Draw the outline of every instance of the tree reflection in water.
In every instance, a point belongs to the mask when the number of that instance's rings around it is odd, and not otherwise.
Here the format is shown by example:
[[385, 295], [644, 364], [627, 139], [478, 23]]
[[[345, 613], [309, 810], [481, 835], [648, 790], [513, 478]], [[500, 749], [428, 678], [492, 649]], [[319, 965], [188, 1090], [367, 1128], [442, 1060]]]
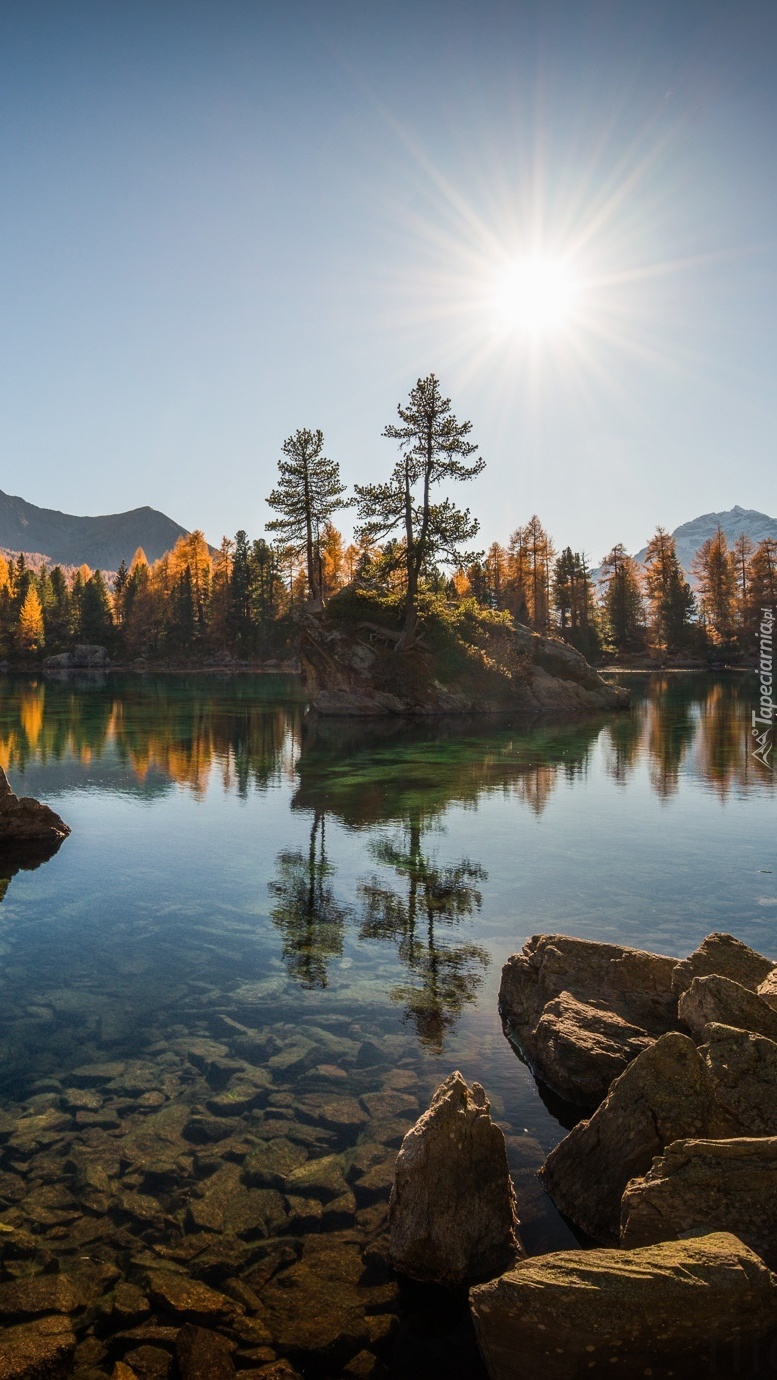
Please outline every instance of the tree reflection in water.
[[377, 862], [395, 872], [400, 885], [388, 886], [377, 875], [359, 885], [359, 894], [365, 906], [359, 937], [368, 940], [395, 941], [399, 957], [408, 970], [411, 981], [397, 985], [390, 993], [392, 1000], [402, 1003], [422, 1042], [439, 1054], [443, 1047], [445, 1032], [454, 1025], [464, 1005], [475, 998], [489, 960], [485, 950], [472, 942], [452, 943], [444, 929], [480, 911], [483, 895], [475, 884], [488, 878], [482, 866], [465, 859], [456, 865], [440, 866], [423, 850], [421, 817], [417, 815], [406, 822], [402, 844], [381, 839], [370, 847]]
[[277, 875], [267, 885], [276, 900], [270, 915], [283, 940], [282, 954], [289, 976], [306, 989], [325, 988], [328, 984], [328, 965], [331, 960], [342, 956], [344, 927], [351, 913], [350, 908], [338, 902], [330, 880], [335, 870], [326, 857], [325, 812], [314, 811], [307, 850], [282, 850], [276, 859]]

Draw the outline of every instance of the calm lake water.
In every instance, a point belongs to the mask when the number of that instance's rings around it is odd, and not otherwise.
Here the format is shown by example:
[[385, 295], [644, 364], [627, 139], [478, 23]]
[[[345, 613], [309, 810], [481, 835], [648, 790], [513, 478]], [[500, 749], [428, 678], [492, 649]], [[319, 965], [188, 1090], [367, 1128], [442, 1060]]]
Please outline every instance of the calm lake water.
[[[6, 677], [0, 681], [0, 759], [16, 792], [46, 799], [73, 829], [54, 858], [8, 879], [0, 910], [0, 1126], [0, 1220], [27, 1246], [3, 1260], [11, 1275], [87, 1258], [114, 1263], [131, 1282], [162, 1263], [220, 1288], [239, 1276], [262, 1303], [269, 1336], [241, 1340], [241, 1365], [269, 1360], [277, 1347], [315, 1375], [337, 1375], [353, 1355], [379, 1355], [394, 1375], [425, 1374], [442, 1357], [450, 1375], [481, 1375], [459, 1314], [382, 1279], [348, 1277], [327, 1306], [349, 1341], [330, 1344], [300, 1324], [322, 1241], [342, 1258], [381, 1236], [395, 1147], [439, 1081], [455, 1068], [483, 1083], [505, 1131], [530, 1253], [575, 1243], [570, 1231], [538, 1189], [534, 1172], [564, 1129], [503, 1037], [496, 1006], [501, 965], [533, 933], [554, 931], [685, 955], [711, 930], [723, 929], [770, 955], [777, 952], [777, 850], [775, 777], [752, 759], [749, 725], [754, 675], [631, 675], [632, 711], [574, 723], [446, 721], [434, 724], [311, 722], [297, 682], [272, 677], [110, 677], [79, 682]], [[256, 1145], [287, 1157], [273, 1176], [245, 1175], [247, 1158]], [[218, 1192], [240, 1180], [245, 1220], [231, 1219]], [[139, 1342], [106, 1340], [104, 1371]], [[310, 1167], [322, 1160], [331, 1180], [321, 1184]]]

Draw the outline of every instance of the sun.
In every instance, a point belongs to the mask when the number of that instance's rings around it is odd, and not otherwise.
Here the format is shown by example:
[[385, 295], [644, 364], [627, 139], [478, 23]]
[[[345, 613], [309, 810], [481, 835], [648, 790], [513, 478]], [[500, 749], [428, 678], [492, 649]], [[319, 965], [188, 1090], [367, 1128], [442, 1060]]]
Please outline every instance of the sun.
[[535, 336], [555, 333], [568, 327], [574, 320], [580, 292], [579, 284], [572, 269], [564, 260], [534, 255], [511, 263], [500, 277], [495, 290], [495, 304], [497, 316], [504, 330]]

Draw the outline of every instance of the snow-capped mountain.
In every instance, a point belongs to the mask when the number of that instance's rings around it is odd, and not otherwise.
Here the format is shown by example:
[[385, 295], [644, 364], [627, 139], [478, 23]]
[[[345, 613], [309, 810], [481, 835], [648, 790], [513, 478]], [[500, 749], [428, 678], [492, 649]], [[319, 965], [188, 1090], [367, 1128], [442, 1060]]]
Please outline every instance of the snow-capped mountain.
[[[673, 531], [678, 556], [687, 578], [691, 578], [691, 566], [692, 558], [706, 540], [713, 537], [719, 525], [725, 535], [730, 548], [739, 535], [745, 533], [755, 546], [766, 537], [777, 538], [777, 519], [756, 510], [748, 510], [736, 505], [730, 510], [704, 514], [679, 526]], [[647, 548], [643, 547], [635, 556], [637, 563], [643, 563]]]

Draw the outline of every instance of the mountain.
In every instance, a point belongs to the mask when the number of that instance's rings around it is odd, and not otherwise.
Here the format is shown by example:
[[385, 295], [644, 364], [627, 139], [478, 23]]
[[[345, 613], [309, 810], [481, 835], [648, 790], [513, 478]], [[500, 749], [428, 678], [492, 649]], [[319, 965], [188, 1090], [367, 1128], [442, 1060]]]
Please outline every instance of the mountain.
[[94, 569], [115, 571], [123, 559], [129, 564], [138, 547], [142, 547], [151, 563], [173, 547], [179, 537], [187, 535], [186, 530], [162, 513], [148, 506], [122, 513], [91, 517], [75, 516], [36, 506], [0, 490], [0, 547], [17, 552], [38, 553], [63, 566], [78, 566], [84, 563]]
[[[714, 535], [719, 525], [725, 535], [730, 548], [739, 535], [745, 533], [755, 546], [766, 537], [777, 538], [777, 519], [755, 510], [744, 509], [738, 505], [727, 511], [704, 514], [679, 526], [672, 534], [675, 539], [678, 556], [687, 578], [691, 577], [691, 559], [706, 540]], [[643, 547], [633, 558], [639, 563], [643, 563], [647, 548]]]

